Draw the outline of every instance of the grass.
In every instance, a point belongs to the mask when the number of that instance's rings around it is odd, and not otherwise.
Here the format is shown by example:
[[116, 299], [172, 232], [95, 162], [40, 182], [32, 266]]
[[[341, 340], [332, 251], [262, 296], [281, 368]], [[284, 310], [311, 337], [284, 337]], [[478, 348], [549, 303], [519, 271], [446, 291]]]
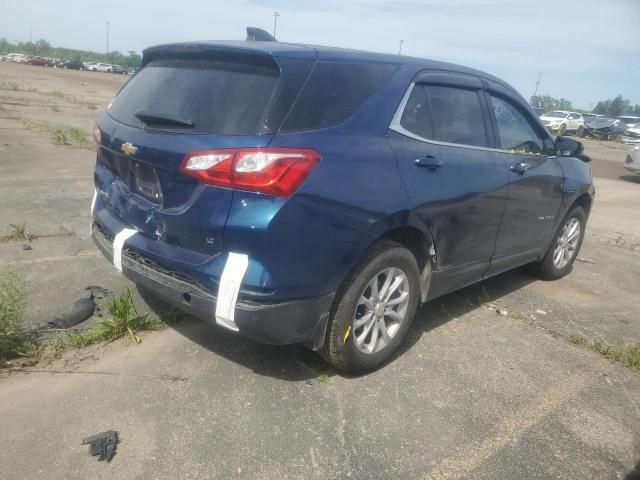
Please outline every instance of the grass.
[[321, 373], [318, 377], [318, 379], [319, 383], [326, 384], [330, 384], [331, 382], [331, 375], [330, 375], [327, 373]]
[[18, 91], [19, 87], [17, 83], [15, 82], [4, 81], [0, 82], [0, 90], [5, 90]]
[[158, 317], [140, 314], [136, 310], [131, 292], [128, 288], [124, 293], [112, 299], [109, 305], [110, 318], [101, 320], [98, 324], [90, 328], [74, 330], [57, 336], [47, 345], [47, 356], [57, 357], [66, 350], [70, 348], [80, 348], [102, 342], [111, 342], [127, 336], [137, 344], [141, 342], [138, 332], [156, 330], [165, 325]]
[[51, 136], [52, 140], [55, 145], [71, 145], [69, 138], [65, 129], [57, 128], [51, 132]]
[[593, 350], [610, 359], [620, 362], [637, 371], [640, 371], [640, 344], [632, 345], [626, 345], [622, 344], [614, 345], [609, 344], [601, 338], [596, 338], [590, 346]]
[[[500, 307], [507, 311], [507, 316], [513, 319], [523, 321], [531, 325], [538, 327], [555, 337], [563, 339], [575, 345], [586, 347], [609, 359], [619, 362], [636, 371], [640, 372], [640, 344], [628, 345], [621, 343], [613, 345], [608, 343], [603, 338], [597, 338], [590, 340], [586, 337], [582, 335], [574, 333], [564, 334], [537, 323], [531, 317], [512, 309], [508, 309]], [[497, 311], [498, 306], [494, 304], [486, 304], [488, 309]]]
[[61, 109], [59, 105], [55, 104], [51, 106], [51, 110], [54, 112], [61, 112]]
[[98, 106], [96, 104], [92, 103], [87, 103], [86, 105], [88, 110], [97, 110], [98, 108]]
[[59, 145], [75, 146], [83, 148], [93, 147], [88, 135], [81, 129], [76, 127], [52, 127], [50, 130], [52, 140], [54, 144]]
[[2, 366], [6, 360], [24, 354], [28, 347], [27, 336], [23, 326], [23, 317], [26, 304], [26, 282], [22, 276], [13, 270], [5, 267], [0, 270], [0, 366]]
[[5, 235], [0, 237], [0, 240], [5, 241], [30, 241], [37, 237], [28, 231], [26, 227], [26, 222], [21, 224], [10, 224], [8, 228], [8, 233]]

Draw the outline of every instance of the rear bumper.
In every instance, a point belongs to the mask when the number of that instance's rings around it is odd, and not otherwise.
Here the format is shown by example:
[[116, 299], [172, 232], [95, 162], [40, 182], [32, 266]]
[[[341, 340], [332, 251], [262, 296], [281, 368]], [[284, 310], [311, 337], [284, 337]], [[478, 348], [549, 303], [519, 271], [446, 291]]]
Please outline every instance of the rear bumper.
[[[273, 302], [259, 302], [245, 299], [241, 289], [235, 309], [234, 319], [240, 334], [264, 343], [279, 345], [299, 343], [307, 345], [316, 350], [323, 347], [329, 312], [333, 299], [333, 294], [310, 298]], [[144, 251], [126, 245], [122, 252], [122, 273], [137, 285], [147, 290], [173, 306], [209, 323], [215, 324], [216, 300], [216, 293], [185, 275], [176, 273], [160, 265], [146, 256]], [[92, 233], [95, 244], [108, 260], [113, 263], [113, 240], [116, 232], [110, 231], [104, 224], [94, 223]]]

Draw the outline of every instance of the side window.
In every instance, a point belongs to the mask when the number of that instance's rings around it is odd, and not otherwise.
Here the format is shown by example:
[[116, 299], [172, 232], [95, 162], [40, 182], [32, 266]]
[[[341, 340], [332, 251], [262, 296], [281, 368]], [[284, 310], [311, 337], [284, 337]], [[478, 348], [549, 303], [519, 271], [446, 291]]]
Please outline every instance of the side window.
[[281, 130], [287, 132], [326, 128], [340, 124], [355, 114], [358, 109], [363, 106], [366, 101], [380, 89], [383, 84], [397, 68], [396, 64], [376, 63], [348, 63], [320, 62], [315, 65], [311, 74], [294, 104]]
[[482, 114], [482, 105], [477, 91], [460, 88], [442, 86], [417, 84], [414, 88], [408, 101], [402, 116], [401, 125], [408, 130], [424, 138], [450, 143], [478, 146], [488, 146], [487, 137]]
[[401, 120], [401, 124], [404, 128], [417, 135], [426, 139], [433, 139], [433, 130], [431, 122], [431, 117], [429, 111], [426, 87], [425, 85], [416, 84], [414, 87], [403, 112]]
[[580, 115], [573, 113], [571, 114], [570, 114], [568, 118], [572, 120], [578, 119]]
[[502, 149], [508, 150], [513, 153], [534, 154], [545, 154], [545, 143], [544, 139], [540, 137], [525, 116], [514, 106], [510, 103], [500, 98], [491, 95], [491, 101], [497, 122], [497, 126]]

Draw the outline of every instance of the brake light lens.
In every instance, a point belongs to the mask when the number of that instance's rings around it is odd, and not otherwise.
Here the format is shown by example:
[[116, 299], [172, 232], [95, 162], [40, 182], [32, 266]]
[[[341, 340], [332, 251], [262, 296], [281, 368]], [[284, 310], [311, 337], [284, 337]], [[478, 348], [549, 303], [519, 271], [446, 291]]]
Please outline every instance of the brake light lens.
[[180, 171], [201, 181], [210, 184], [280, 196], [291, 197], [308, 176], [320, 159], [320, 155], [316, 151], [308, 149], [276, 148], [245, 148], [243, 149], [223, 149], [191, 152], [185, 155], [180, 166]]
[[98, 147], [99, 148], [101, 144], [101, 131], [99, 127], [96, 122], [94, 129], [94, 137], [96, 144]]

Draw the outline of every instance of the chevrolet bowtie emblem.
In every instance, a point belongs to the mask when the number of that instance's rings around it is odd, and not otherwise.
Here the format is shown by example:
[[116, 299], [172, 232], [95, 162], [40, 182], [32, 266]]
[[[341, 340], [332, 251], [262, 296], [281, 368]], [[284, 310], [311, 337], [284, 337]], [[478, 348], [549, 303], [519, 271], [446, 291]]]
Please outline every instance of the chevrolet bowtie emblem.
[[138, 150], [138, 147], [137, 147], [132, 144], [128, 142], [122, 144], [121, 147], [122, 152], [126, 155], [131, 155], [135, 154]]

